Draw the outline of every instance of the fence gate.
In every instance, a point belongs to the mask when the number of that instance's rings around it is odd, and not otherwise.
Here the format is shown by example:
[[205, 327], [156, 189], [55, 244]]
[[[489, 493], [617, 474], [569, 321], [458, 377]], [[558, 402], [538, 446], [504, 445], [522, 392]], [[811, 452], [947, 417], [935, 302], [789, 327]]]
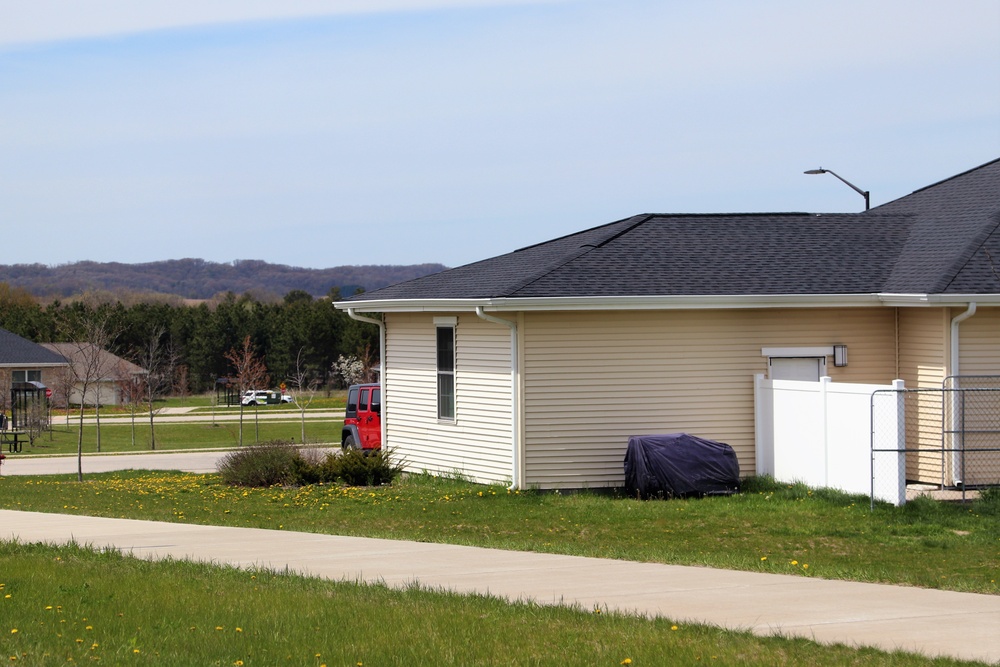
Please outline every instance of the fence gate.
[[873, 479], [899, 468], [903, 468], [906, 481], [962, 490], [963, 501], [968, 488], [1000, 485], [1000, 376], [954, 376], [946, 379], [941, 388], [879, 390], [872, 395], [872, 427], [871, 454]]

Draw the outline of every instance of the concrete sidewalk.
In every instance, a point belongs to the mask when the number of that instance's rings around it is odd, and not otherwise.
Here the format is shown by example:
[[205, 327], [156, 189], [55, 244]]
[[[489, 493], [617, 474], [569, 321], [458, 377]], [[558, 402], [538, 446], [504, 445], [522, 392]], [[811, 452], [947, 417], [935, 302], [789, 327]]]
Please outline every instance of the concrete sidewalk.
[[168, 556], [240, 566], [262, 566], [339, 580], [381, 582], [398, 588], [412, 583], [464, 593], [486, 593], [514, 600], [533, 600], [542, 604], [562, 604], [663, 616], [682, 622], [698, 622], [765, 635], [779, 634], [801, 636], [825, 643], [844, 643], [996, 662], [1000, 661], [1000, 596], [981, 595], [800, 577], [476, 548], [470, 547], [241, 528], [218, 527], [0, 510], [0, 538], [32, 542], [64, 543], [71, 540], [96, 547], [110, 546], [138, 557], [156, 559]]

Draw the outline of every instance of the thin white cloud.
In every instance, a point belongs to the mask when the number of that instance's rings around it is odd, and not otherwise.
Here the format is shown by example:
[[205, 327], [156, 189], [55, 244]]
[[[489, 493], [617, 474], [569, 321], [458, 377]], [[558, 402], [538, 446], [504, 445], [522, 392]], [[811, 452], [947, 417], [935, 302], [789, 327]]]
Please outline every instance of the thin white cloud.
[[294, 19], [319, 16], [423, 11], [450, 8], [466, 8], [542, 4], [549, 4], [566, 0], [156, 0], [148, 1], [118, 0], [0, 0], [0, 47], [121, 35], [167, 29], [257, 21]]

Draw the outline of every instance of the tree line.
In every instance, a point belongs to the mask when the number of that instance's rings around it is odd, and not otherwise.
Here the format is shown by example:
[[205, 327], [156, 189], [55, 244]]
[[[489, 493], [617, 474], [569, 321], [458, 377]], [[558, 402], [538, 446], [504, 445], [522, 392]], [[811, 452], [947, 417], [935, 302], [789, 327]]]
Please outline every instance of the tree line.
[[227, 377], [236, 371], [227, 355], [243, 346], [247, 336], [265, 365], [273, 386], [304, 372], [320, 386], [333, 387], [337, 382], [331, 369], [340, 356], [378, 356], [378, 328], [353, 320], [331, 304], [341, 298], [338, 288], [331, 289], [325, 298], [315, 298], [303, 290], [290, 291], [278, 302], [262, 302], [248, 294], [227, 293], [212, 305], [203, 303], [195, 305], [143, 302], [126, 305], [121, 301], [77, 299], [71, 302], [53, 301], [44, 305], [27, 291], [0, 282], [0, 326], [34, 342], [78, 342], [86, 340], [96, 321], [108, 332], [107, 350], [146, 368], [153, 352], [160, 357], [155, 361], [170, 367], [171, 394], [199, 393], [213, 389], [218, 378]]

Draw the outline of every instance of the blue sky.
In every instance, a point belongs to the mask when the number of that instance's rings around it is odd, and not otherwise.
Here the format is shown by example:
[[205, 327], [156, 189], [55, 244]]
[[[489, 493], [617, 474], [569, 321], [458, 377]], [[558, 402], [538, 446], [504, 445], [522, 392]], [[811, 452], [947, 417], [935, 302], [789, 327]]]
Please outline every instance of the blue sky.
[[81, 260], [142, 262], [189, 257], [218, 261], [257, 259], [306, 267], [437, 262], [456, 266], [642, 212], [858, 211], [864, 200], [831, 176], [805, 176], [803, 170], [824, 166], [872, 193], [873, 206], [1000, 156], [1000, 4], [994, 0], [935, 3], [916, 0], [761, 1], [519, 0], [181, 0], [136, 3], [132, 0], [0, 0], [0, 211], [5, 263], [61, 264]]

